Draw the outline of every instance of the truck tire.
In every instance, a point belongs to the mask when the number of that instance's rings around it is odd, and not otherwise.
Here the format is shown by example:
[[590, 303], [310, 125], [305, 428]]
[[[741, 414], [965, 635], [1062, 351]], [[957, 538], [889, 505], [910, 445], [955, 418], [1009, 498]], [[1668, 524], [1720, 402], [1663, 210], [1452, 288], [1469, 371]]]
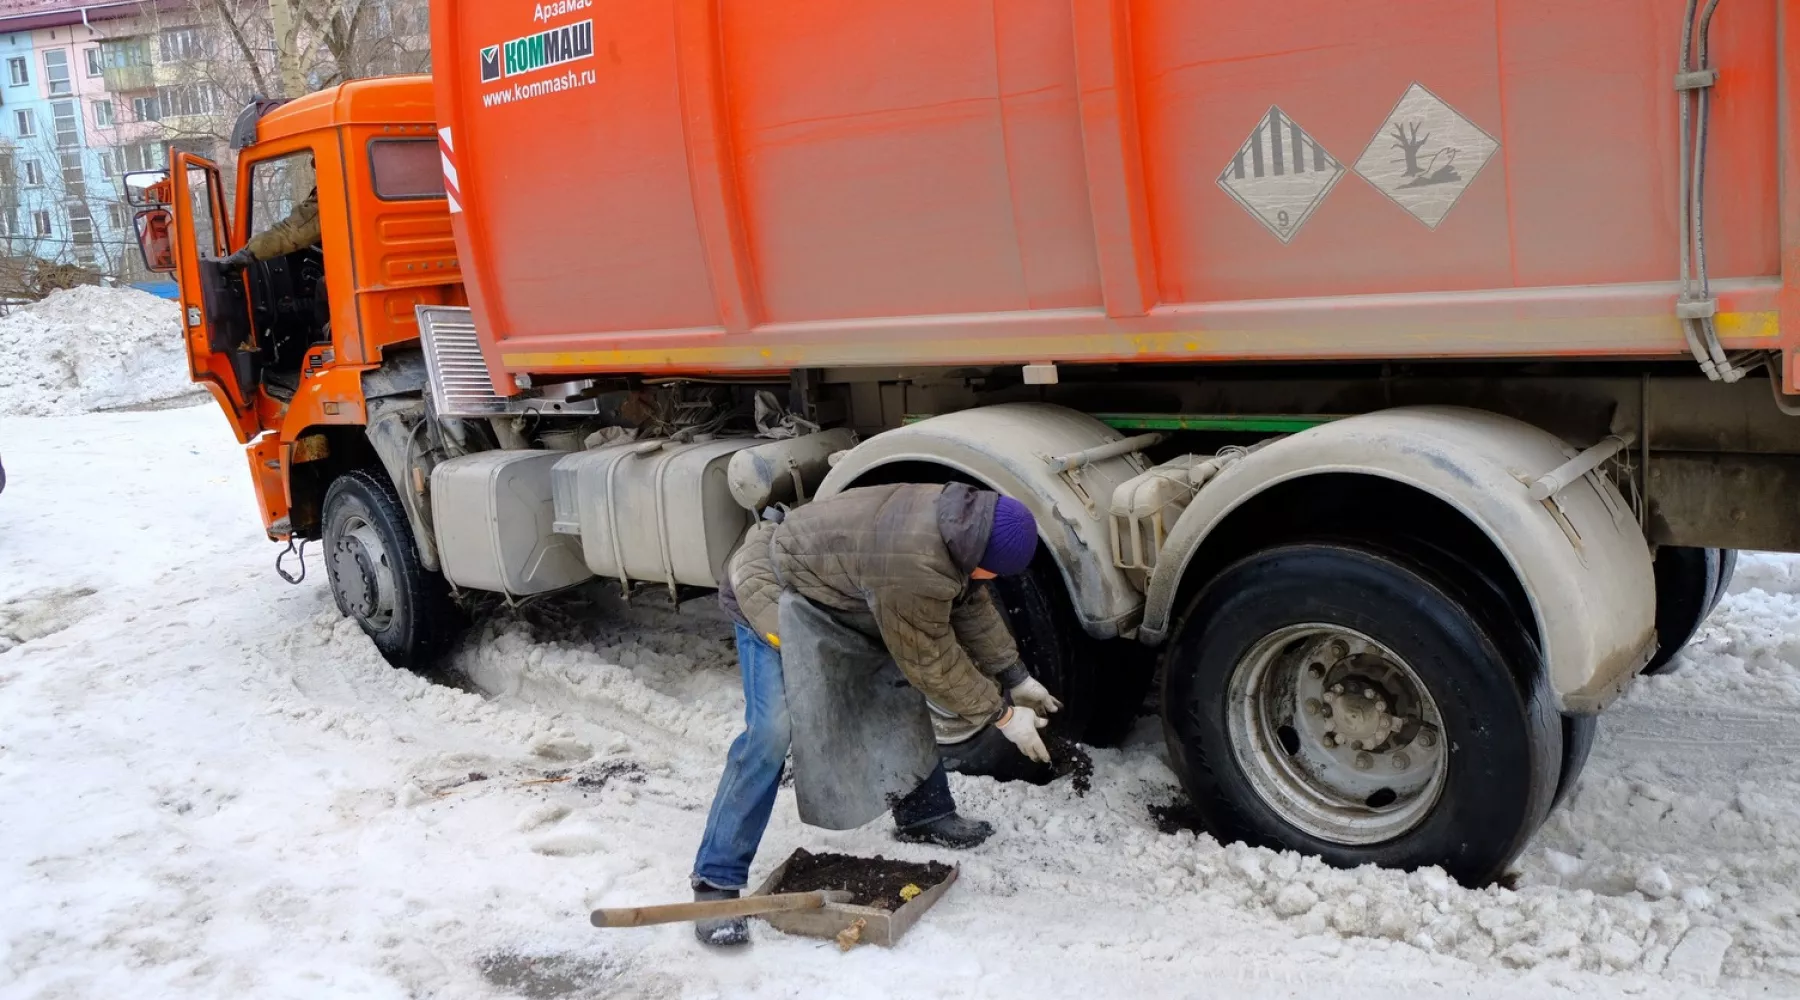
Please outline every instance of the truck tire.
[[991, 584], [1028, 670], [1065, 704], [1063, 710], [1052, 717], [1052, 728], [1080, 742], [1101, 746], [1117, 743], [1128, 731], [1145, 699], [1154, 671], [1154, 654], [1129, 641], [1100, 642], [1087, 635], [1078, 623], [1059, 570], [1050, 555], [1040, 551], [1027, 573], [997, 579]]
[[1727, 593], [1734, 578], [1739, 552], [1734, 549], [1722, 549], [1720, 553], [1720, 566], [1718, 576], [1708, 610], [1707, 617], [1714, 611]]
[[1052, 728], [1074, 739], [1083, 739], [1095, 709], [1095, 678], [1091, 656], [1085, 656], [1093, 642], [1076, 624], [1055, 563], [1044, 553], [1040, 552], [1026, 573], [996, 579], [989, 584], [1018, 647], [1021, 659], [1030, 673], [1063, 702], [1063, 709], [1051, 717]]
[[1538, 664], [1518, 662], [1489, 633], [1484, 614], [1422, 564], [1400, 555], [1327, 542], [1284, 545], [1255, 554], [1227, 569], [1196, 596], [1173, 636], [1165, 662], [1163, 713], [1171, 757], [1206, 826], [1221, 838], [1314, 854], [1335, 865], [1409, 868], [1438, 865], [1469, 886], [1486, 884], [1501, 875], [1549, 814], [1564, 768], [1563, 725]]
[[[1666, 673], [1677, 669], [1676, 655], [1686, 646], [1723, 594], [1723, 555], [1720, 549], [1664, 546], [1656, 551], [1654, 566], [1657, 604], [1656, 625], [1659, 641], [1657, 650], [1642, 672], [1647, 675]], [[1730, 562], [1735, 567], [1734, 552]]]
[[1553, 812], [1567, 802], [1578, 787], [1579, 779], [1596, 741], [1599, 718], [1595, 716], [1564, 715], [1562, 722], [1563, 742], [1563, 761], [1551, 810]]
[[426, 668], [457, 634], [458, 614], [442, 575], [423, 569], [404, 508], [392, 485], [381, 475], [360, 468], [338, 477], [327, 491], [323, 506], [326, 565], [333, 594], [340, 612], [356, 621], [393, 666], [408, 669]]

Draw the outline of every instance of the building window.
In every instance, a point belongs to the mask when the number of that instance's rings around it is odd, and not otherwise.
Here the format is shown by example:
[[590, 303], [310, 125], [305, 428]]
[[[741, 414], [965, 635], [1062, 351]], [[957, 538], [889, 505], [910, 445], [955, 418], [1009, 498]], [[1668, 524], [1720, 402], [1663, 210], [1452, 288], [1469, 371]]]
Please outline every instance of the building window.
[[64, 197], [72, 199], [82, 199], [86, 197], [85, 175], [82, 151], [63, 152], [60, 156], [64, 191]]
[[8, 59], [9, 82], [11, 86], [25, 86], [29, 84], [28, 60], [22, 56]]
[[130, 218], [126, 206], [115, 202], [108, 205], [108, 216], [111, 227], [116, 230], [125, 229], [130, 225]]
[[93, 109], [94, 119], [97, 127], [104, 128], [114, 127], [115, 122], [114, 106], [112, 100], [100, 100], [93, 102]]
[[118, 147], [116, 151], [119, 170], [123, 172], [130, 172], [156, 169], [161, 166], [161, 154], [158, 145], [154, 143], [141, 143], [135, 145]]
[[25, 186], [30, 187], [43, 187], [44, 180], [42, 170], [37, 160], [25, 160], [24, 165]]
[[76, 101], [55, 101], [52, 107], [56, 138], [56, 143], [59, 148], [69, 148], [81, 146]]
[[36, 235], [40, 237], [50, 237], [53, 233], [53, 229], [51, 213], [46, 210], [33, 211], [34, 228]]
[[15, 119], [17, 133], [20, 138], [31, 138], [36, 136], [36, 122], [35, 113], [30, 110], [16, 110]]
[[78, 203], [69, 205], [70, 225], [74, 255], [78, 263], [85, 265], [93, 265], [97, 259], [95, 248], [95, 233], [93, 220], [85, 205]]
[[203, 58], [208, 54], [205, 34], [201, 28], [194, 26], [184, 26], [165, 29], [160, 33], [160, 47], [161, 61], [166, 63], [194, 59]]
[[51, 96], [64, 96], [72, 94], [72, 88], [67, 51], [63, 49], [52, 49], [44, 53], [45, 68], [48, 91]]
[[160, 99], [155, 96], [133, 97], [132, 102], [134, 120], [140, 121], [160, 121], [162, 117], [162, 107]]
[[199, 83], [188, 85], [165, 87], [159, 91], [162, 118], [170, 118], [211, 114], [217, 110], [218, 104], [215, 88], [209, 83]]
[[106, 69], [127, 69], [151, 66], [150, 50], [146, 38], [125, 38], [110, 40], [102, 43], [102, 61]]
[[97, 45], [84, 50], [84, 54], [86, 69], [86, 75], [91, 78], [103, 76], [104, 66], [101, 50]]

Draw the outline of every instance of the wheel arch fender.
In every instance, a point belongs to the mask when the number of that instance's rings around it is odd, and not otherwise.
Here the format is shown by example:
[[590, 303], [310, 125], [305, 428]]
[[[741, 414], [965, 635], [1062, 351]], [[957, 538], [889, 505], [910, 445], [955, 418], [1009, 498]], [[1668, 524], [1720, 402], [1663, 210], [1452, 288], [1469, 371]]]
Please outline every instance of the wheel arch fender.
[[1097, 462], [1071, 473], [1053, 473], [1045, 459], [1051, 456], [1077, 452], [1122, 439], [1115, 430], [1083, 413], [1050, 404], [1012, 403], [954, 412], [874, 436], [844, 455], [820, 485], [818, 497], [828, 497], [878, 478], [881, 470], [902, 465], [931, 465], [950, 473], [945, 478], [964, 478], [1025, 502], [1037, 519], [1040, 540], [1055, 558], [1084, 631], [1096, 638], [1114, 638], [1136, 625], [1143, 606], [1142, 596], [1112, 563], [1107, 520], [1113, 490], [1149, 467], [1137, 454]]
[[1572, 458], [1576, 450], [1541, 428], [1489, 412], [1451, 407], [1418, 407], [1383, 411], [1342, 420], [1276, 441], [1230, 466], [1203, 489], [1172, 528], [1148, 584], [1141, 640], [1161, 645], [1172, 632], [1180, 601], [1204, 583], [1187, 577], [1233, 515], [1250, 509], [1279, 488], [1314, 477], [1348, 474], [1395, 482], [1446, 504], [1481, 532], [1501, 555], [1529, 603], [1547, 676], [1562, 711], [1585, 714], [1599, 711], [1638, 673], [1654, 648], [1654, 591], [1650, 549], [1630, 508], [1611, 481], [1597, 473], [1581, 478], [1547, 501], [1530, 500], [1529, 483]]

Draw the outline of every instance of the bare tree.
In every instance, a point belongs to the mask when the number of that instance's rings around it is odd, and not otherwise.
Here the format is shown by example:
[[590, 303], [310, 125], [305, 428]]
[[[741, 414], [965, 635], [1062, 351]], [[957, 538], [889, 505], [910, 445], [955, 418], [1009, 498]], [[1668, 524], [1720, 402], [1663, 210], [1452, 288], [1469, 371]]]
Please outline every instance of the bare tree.
[[1393, 145], [1403, 151], [1406, 166], [1404, 177], [1414, 177], [1423, 172], [1418, 162], [1419, 153], [1432, 136], [1429, 132], [1420, 138], [1421, 122], [1410, 123], [1410, 137], [1405, 126], [1397, 122], [1393, 126], [1396, 141]]
[[320, 85], [327, 86], [367, 76], [424, 72], [431, 64], [427, 33], [420, 30], [428, 8], [420, 4], [387, 0], [317, 0], [299, 6], [296, 12], [301, 37], [314, 39], [325, 55], [327, 73]]

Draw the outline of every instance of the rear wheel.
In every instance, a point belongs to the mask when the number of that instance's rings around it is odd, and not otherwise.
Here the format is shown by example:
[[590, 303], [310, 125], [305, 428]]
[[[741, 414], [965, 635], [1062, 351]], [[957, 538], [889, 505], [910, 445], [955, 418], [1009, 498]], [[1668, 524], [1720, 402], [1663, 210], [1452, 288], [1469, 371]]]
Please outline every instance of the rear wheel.
[[[1659, 646], [1642, 673], [1655, 674], [1669, 672], [1677, 668], [1676, 656], [1687, 644], [1721, 597], [1728, 582], [1724, 574], [1725, 559], [1721, 549], [1665, 546], [1657, 549], [1654, 565], [1656, 596], [1656, 624]], [[1736, 556], [1732, 552], [1729, 563], [1735, 568]]]
[[1720, 566], [1718, 576], [1708, 610], [1708, 617], [1715, 610], [1726, 594], [1734, 578], [1739, 552], [1734, 549], [1722, 549], [1720, 553]]
[[1122, 640], [1103, 642], [1088, 635], [1080, 626], [1059, 569], [1049, 554], [1041, 552], [1027, 573], [994, 580], [995, 595], [1019, 647], [1021, 658], [1029, 672], [1065, 703], [1063, 710], [1052, 717], [1052, 727], [1077, 741], [1102, 746], [1117, 743], [1134, 722], [1146, 696], [1154, 670], [1154, 653], [1136, 643]]
[[455, 635], [458, 615], [442, 575], [423, 569], [404, 508], [390, 483], [381, 476], [359, 468], [338, 478], [327, 492], [323, 507], [326, 565], [333, 594], [341, 613], [357, 621], [386, 659], [395, 666], [412, 669], [425, 668]]
[[1227, 570], [1196, 597], [1174, 636], [1167, 656], [1163, 708], [1170, 750], [1189, 793], [1212, 831], [1224, 838], [1310, 853], [1347, 868], [1370, 863], [1403, 869], [1437, 864], [1468, 884], [1484, 884], [1503, 873], [1547, 815], [1564, 769], [1563, 728], [1537, 664], [1517, 663], [1489, 633], [1483, 614], [1423, 565], [1398, 555], [1324, 543], [1283, 546], [1255, 554]]

